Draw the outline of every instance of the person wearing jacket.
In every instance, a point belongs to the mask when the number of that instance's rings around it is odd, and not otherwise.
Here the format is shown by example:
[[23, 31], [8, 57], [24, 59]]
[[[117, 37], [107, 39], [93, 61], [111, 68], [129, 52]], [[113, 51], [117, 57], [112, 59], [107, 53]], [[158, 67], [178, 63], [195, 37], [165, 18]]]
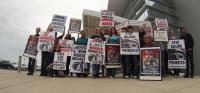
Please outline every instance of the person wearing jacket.
[[[28, 67], [28, 71], [27, 75], [33, 75], [35, 64], [36, 66], [36, 59], [32, 58], [29, 57]], [[33, 36], [37, 38], [39, 37], [39, 33], [41, 29], [39, 28], [41, 27], [37, 27], [36, 30], [36, 34]], [[38, 41], [37, 40], [37, 42], [38, 42]]]
[[[86, 45], [87, 47], [88, 39], [85, 35], [85, 33], [83, 29], [80, 33], [81, 35], [81, 37], [77, 39], [77, 42], [76, 40], [75, 44], [80, 45]], [[89, 73], [77, 73], [77, 76], [80, 77], [87, 77]], [[85, 63], [89, 65], [91, 63]], [[83, 62], [82, 64], [84, 64]]]
[[185, 43], [186, 53], [186, 71], [185, 78], [190, 78], [188, 77], [193, 78], [194, 76], [194, 66], [193, 59], [193, 55], [194, 41], [192, 35], [189, 33], [187, 31], [185, 27], [180, 27], [180, 30], [181, 34], [180, 39], [184, 39]]
[[[96, 57], [99, 57], [98, 53], [95, 58], [94, 56], [92, 62], [93, 60], [92, 64], [93, 63], [92, 65], [93, 75], [94, 78], [99, 78], [99, 72], [101, 64], [102, 63], [98, 61], [101, 61], [97, 59], [100, 59]], [[97, 39], [95, 40], [105, 41], [105, 38], [101, 31], [101, 28], [97, 27], [96, 30], [96, 34], [92, 36], [91, 35], [91, 39]], [[104, 74], [104, 72], [101, 73]], [[104, 69], [103, 67], [102, 70]]]

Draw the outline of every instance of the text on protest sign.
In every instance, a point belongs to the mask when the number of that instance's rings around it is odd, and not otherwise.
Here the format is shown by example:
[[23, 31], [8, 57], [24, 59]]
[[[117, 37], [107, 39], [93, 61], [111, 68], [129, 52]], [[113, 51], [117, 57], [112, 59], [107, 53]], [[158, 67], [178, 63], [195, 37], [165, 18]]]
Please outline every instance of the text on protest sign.
[[73, 48], [72, 50], [74, 42], [73, 40], [64, 40], [66, 39], [62, 40], [60, 39], [58, 44], [60, 48], [60, 52], [64, 52], [68, 55], [66, 56], [71, 56], [72, 52]]
[[161, 58], [160, 47], [148, 47], [146, 48], [141, 48], [141, 52], [140, 59], [141, 59], [140, 62], [141, 60], [140, 65], [140, 79], [143, 80], [161, 80]]
[[184, 40], [169, 40], [168, 45], [168, 68], [173, 69], [185, 69], [186, 67], [186, 54]]
[[105, 42], [104, 41], [100, 41], [95, 39], [89, 39], [88, 41], [86, 53], [86, 57], [85, 58], [86, 62], [97, 64], [101, 64], [104, 63], [105, 57]]
[[157, 41], [168, 41], [168, 32], [166, 31], [161, 31], [158, 30], [154, 31], [154, 40]]
[[53, 49], [55, 37], [55, 32], [40, 32], [40, 34], [38, 42], [38, 48], [36, 48], [40, 51], [52, 51]]
[[56, 70], [66, 70], [66, 63], [67, 57], [66, 53], [60, 52], [55, 52], [54, 61], [53, 69]]
[[67, 16], [58, 15], [54, 15], [51, 23], [54, 31], [57, 32], [61, 32], [61, 34], [64, 30], [65, 24], [66, 24]]
[[77, 73], [83, 73], [83, 62], [85, 62], [86, 47], [88, 46], [82, 45], [74, 45], [73, 47], [73, 51], [71, 59], [70, 68], [70, 72]]
[[120, 39], [121, 48], [121, 52], [119, 52], [123, 55], [139, 55], [140, 42], [139, 41], [139, 33], [138, 32], [126, 33], [124, 32], [120, 34], [121, 40]]
[[24, 54], [23, 55], [27, 57], [34, 58], [36, 58], [37, 52], [38, 39], [39, 38], [33, 35], [30, 35], [25, 49], [24, 52]]
[[102, 27], [108, 27], [106, 26], [110, 27], [113, 27], [114, 26], [113, 15], [114, 17], [114, 12], [113, 11], [103, 10], [101, 11], [100, 24], [98, 24]]

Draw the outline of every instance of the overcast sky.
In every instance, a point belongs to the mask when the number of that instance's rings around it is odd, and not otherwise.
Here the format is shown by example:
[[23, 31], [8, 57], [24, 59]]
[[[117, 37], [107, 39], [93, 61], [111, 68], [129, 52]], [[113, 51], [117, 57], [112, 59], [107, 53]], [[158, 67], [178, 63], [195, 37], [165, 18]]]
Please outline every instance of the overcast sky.
[[13, 62], [16, 62], [19, 55], [22, 55], [29, 35], [34, 33], [36, 27], [41, 27], [42, 30], [46, 30], [46, 29], [48, 25], [51, 21], [53, 14], [56, 14], [65, 15], [69, 18], [67, 18], [67, 23], [66, 28], [68, 28], [69, 20], [71, 18], [82, 18], [82, 10], [84, 9], [88, 9], [92, 10], [99, 11], [103, 9], [107, 9], [108, 0], [0, 0], [0, 59], [4, 59], [9, 60]]

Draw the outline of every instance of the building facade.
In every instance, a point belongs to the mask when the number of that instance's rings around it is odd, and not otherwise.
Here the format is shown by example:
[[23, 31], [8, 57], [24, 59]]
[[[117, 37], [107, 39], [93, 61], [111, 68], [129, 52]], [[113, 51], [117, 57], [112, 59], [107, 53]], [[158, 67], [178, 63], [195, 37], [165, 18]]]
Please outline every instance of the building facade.
[[189, 33], [191, 33], [193, 37], [195, 42], [194, 55], [195, 74], [198, 75], [200, 75], [200, 67], [199, 69], [200, 63], [200, 58], [198, 57], [200, 54], [200, 50], [197, 48], [200, 47], [200, 32], [198, 31], [200, 28], [198, 25], [200, 21], [199, 19], [200, 13], [199, 8], [200, 10], [200, 6], [197, 4], [200, 4], [200, 1], [198, 0], [109, 0], [108, 6], [108, 10], [113, 11], [114, 11], [115, 15], [128, 19], [133, 20], [143, 21], [148, 20], [146, 21], [151, 21], [153, 26], [155, 24], [154, 20], [156, 19], [154, 18], [165, 18], [168, 20], [169, 26], [171, 29], [178, 32], [177, 28], [181, 26], [186, 26], [184, 27], [188, 28]]

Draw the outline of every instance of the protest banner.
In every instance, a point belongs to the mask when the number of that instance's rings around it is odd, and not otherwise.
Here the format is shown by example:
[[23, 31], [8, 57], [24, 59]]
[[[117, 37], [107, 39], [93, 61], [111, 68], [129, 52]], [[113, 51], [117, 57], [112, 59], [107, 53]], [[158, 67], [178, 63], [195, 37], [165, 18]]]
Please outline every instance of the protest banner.
[[[73, 51], [70, 64], [70, 72], [77, 73], [83, 73], [83, 63], [85, 63], [85, 58], [86, 50], [87, 46], [83, 45], [74, 45], [73, 47]], [[86, 68], [85, 70], [87, 70]]]
[[122, 32], [120, 35], [120, 45], [121, 43], [120, 50], [120, 54], [123, 55], [139, 55], [139, 54], [140, 50], [139, 52], [140, 47], [139, 34], [138, 32], [134, 32], [128, 33]]
[[38, 45], [37, 49], [40, 51], [52, 51], [53, 49], [55, 37], [55, 32], [40, 32], [39, 40], [38, 41]]
[[93, 64], [106, 64], [104, 63], [105, 61], [105, 42], [101, 40], [93, 39], [88, 39], [87, 49], [86, 52], [85, 61]]
[[168, 68], [171, 69], [185, 69], [186, 67], [186, 56], [185, 45], [184, 40], [180, 39], [178, 40], [169, 40], [168, 45]]
[[101, 14], [99, 25], [101, 27], [114, 27], [114, 23], [113, 19], [114, 13], [113, 11], [103, 10], [102, 9]]
[[168, 23], [167, 19], [164, 19], [156, 18], [155, 21], [157, 29], [160, 30], [158, 29], [166, 30], [170, 27], [168, 27]]
[[151, 23], [148, 21], [141, 21], [131, 20], [127, 20], [117, 25], [116, 26], [116, 30], [120, 32], [121, 32], [121, 29], [125, 27], [126, 28], [128, 26], [133, 26], [139, 28], [137, 29], [142, 28], [144, 30], [145, 34], [149, 35], [153, 37], [153, 31]]
[[127, 20], [125, 21], [124, 21], [121, 23], [115, 26], [115, 27], [118, 32], [122, 32], [122, 28], [126, 28], [128, 25], [128, 20]]
[[61, 32], [61, 34], [64, 30], [65, 24], [66, 24], [67, 16], [57, 15], [55, 14], [52, 19], [51, 26], [52, 24], [53, 31], [57, 32]]
[[69, 30], [67, 30], [71, 33], [80, 32], [81, 26], [81, 20], [80, 19], [72, 18], [70, 20]]
[[161, 80], [161, 58], [160, 47], [148, 47], [146, 48], [141, 48], [140, 51], [141, 49], [140, 53], [141, 51], [140, 60], [140, 80]]
[[66, 53], [62, 52], [55, 52], [54, 59], [53, 65], [54, 63], [53, 68], [55, 70], [66, 70], [66, 63], [67, 57]]
[[71, 56], [72, 54], [73, 47], [74, 41], [72, 40], [67, 40], [63, 39], [65, 40], [60, 39], [58, 43], [58, 45], [60, 48], [60, 52], [62, 52], [66, 53], [67, 56]]
[[106, 60], [105, 65], [106, 63], [106, 68], [121, 68], [120, 57], [120, 44], [106, 44]]
[[38, 36], [37, 38], [35, 35], [30, 35], [27, 42], [23, 55], [23, 56], [31, 58], [36, 58], [37, 52]]
[[157, 30], [155, 31], [154, 32], [154, 41], [156, 41], [167, 42], [168, 40], [168, 32], [167, 31], [163, 31]]

